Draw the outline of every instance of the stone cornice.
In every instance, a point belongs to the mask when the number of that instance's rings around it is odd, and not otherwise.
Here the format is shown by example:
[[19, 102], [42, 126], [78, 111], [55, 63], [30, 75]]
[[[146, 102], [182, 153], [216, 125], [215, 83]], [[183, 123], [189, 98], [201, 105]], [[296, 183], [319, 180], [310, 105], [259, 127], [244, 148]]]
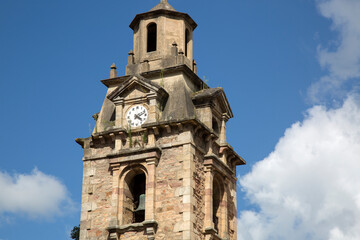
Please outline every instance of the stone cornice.
[[120, 150], [119, 151], [101, 155], [97, 155], [93, 157], [85, 157], [84, 156], [83, 161], [94, 160], [104, 159], [125, 158], [122, 160], [110, 160], [110, 163], [114, 163], [132, 161], [143, 160], [149, 158], [153, 158], [160, 159], [160, 157], [162, 150], [161, 148], [157, 146], [152, 146], [154, 147], [133, 148]]
[[116, 86], [121, 84], [133, 76], [130, 75], [126, 75], [124, 76], [113, 78], [101, 80], [101, 81], [105, 86], [110, 87], [114, 85], [116, 85]]
[[109, 226], [107, 229], [107, 230], [110, 234], [115, 233], [120, 234], [131, 231], [137, 231], [135, 232], [143, 231], [147, 232], [149, 234], [154, 234], [154, 233], [156, 230], [158, 225], [157, 221], [153, 220], [147, 220], [140, 223], [136, 223], [124, 225], [120, 225]]
[[156, 10], [143, 13], [139, 14], [138, 13], [130, 24], [129, 27], [134, 30], [136, 26], [137, 24], [138, 26], [139, 21], [145, 18], [154, 18], [163, 15], [171, 17], [178, 17], [182, 18], [188, 22], [189, 24], [193, 29], [194, 31], [197, 26], [196, 22], [187, 14], [185, 13], [175, 11], [163, 9], [158, 9], [160, 10]]
[[[219, 137], [214, 131], [210, 129], [198, 119], [194, 117], [188, 119], [163, 121], [144, 124], [143, 123], [142, 128], [132, 130], [134, 133], [148, 131], [154, 131], [155, 135], [160, 135], [160, 128], [164, 128], [167, 132], [171, 132], [175, 127], [178, 131], [182, 131], [185, 125], [190, 124], [194, 126], [194, 134], [199, 134], [204, 135], [211, 136], [216, 139]], [[122, 128], [116, 128], [94, 134], [89, 138], [76, 138], [75, 141], [84, 148], [86, 141], [90, 141], [92, 147], [92, 141], [101, 139], [110, 138], [115, 142], [115, 136], [119, 135], [126, 138], [128, 134], [126, 129]], [[220, 150], [220, 154], [227, 154], [227, 158], [230, 163], [237, 165], [243, 165], [247, 163], [242, 157], [238, 155], [232, 147], [228, 143], [218, 144]], [[145, 146], [145, 148], [135, 148], [120, 150], [119, 152], [93, 157], [84, 158], [84, 161], [88, 160], [92, 160], [106, 158], [111, 158], [128, 154], [132, 154], [135, 152], [148, 151], [145, 149], [152, 149]], [[208, 155], [208, 156], [214, 158], [214, 156], [219, 159], [216, 155]], [[181, 145], [186, 143], [180, 143], [176, 145]], [[219, 161], [224, 164], [220, 159]]]
[[[156, 146], [152, 147], [138, 148], [134, 148], [121, 150], [115, 153], [108, 154], [107, 157], [110, 158], [125, 157], [129, 157], [132, 159], [137, 159], [135, 160], [141, 159], [145, 159], [150, 157], [154, 157], [158, 159], [159, 159], [161, 154], [162, 150], [160, 147]], [[147, 156], [143, 155], [147, 153], [152, 153], [151, 156], [145, 157]]]
[[124, 81], [113, 91], [109, 94], [108, 93], [107, 98], [113, 102], [115, 98], [119, 96], [131, 86], [133, 85], [137, 85], [141, 86], [149, 91], [146, 95], [151, 98], [151, 95], [154, 95], [155, 98], [159, 98], [159, 100], [166, 99], [168, 96], [168, 94], [165, 89], [164, 89], [160, 86], [140, 76], [131, 76]]
[[161, 73], [162, 74], [165, 74], [163, 75], [170, 73], [182, 72], [186, 74], [195, 85], [198, 86], [199, 89], [208, 88], [209, 88], [207, 84], [201, 79], [200, 79], [198, 75], [193, 72], [189, 67], [189, 66], [185, 64], [182, 64], [178, 65], [170, 67], [164, 69], [160, 69], [144, 72], [143, 71], [140, 75], [146, 78], [159, 77]]
[[228, 177], [230, 176], [234, 179], [232, 180], [236, 180], [236, 178], [234, 176], [235, 173], [224, 163], [215, 155], [214, 154], [204, 155], [204, 164], [205, 168], [211, 167], [212, 168], [216, 170], [218, 171], [216, 172], [222, 173], [226, 172], [228, 174], [224, 176]]
[[228, 119], [233, 117], [233, 114], [231, 108], [224, 91], [222, 87], [218, 87], [216, 88], [210, 88], [201, 90], [197, 92], [193, 93], [192, 99], [195, 105], [198, 107], [207, 105], [211, 107], [213, 99], [218, 99], [222, 109], [225, 112], [221, 112], [220, 115], [227, 115], [228, 117], [227, 121]]
[[246, 162], [241, 156], [236, 153], [232, 146], [227, 143], [223, 143], [225, 144], [220, 144], [220, 154], [224, 153], [225, 151], [227, 152], [227, 156], [231, 158], [230, 161], [234, 163], [236, 165], [245, 165], [246, 163]]
[[215, 240], [223, 240], [222, 237], [221, 239], [217, 233], [217, 229], [216, 231], [215, 229], [211, 227], [207, 227], [204, 232], [205, 235], [209, 235], [213, 238], [210, 239]]

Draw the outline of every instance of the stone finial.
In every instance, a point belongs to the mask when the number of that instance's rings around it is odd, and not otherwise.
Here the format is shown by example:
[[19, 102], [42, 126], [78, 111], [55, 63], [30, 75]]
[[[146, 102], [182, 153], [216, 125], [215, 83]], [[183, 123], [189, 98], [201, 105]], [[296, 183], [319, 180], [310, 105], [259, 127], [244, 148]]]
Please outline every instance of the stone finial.
[[117, 77], [117, 73], [116, 68], [117, 70], [115, 63], [113, 63], [110, 68], [111, 68], [110, 73], [110, 78], [116, 78]]
[[178, 53], [179, 55], [177, 57], [177, 63], [180, 64], [184, 64], [184, 57], [185, 59], [184, 55], [184, 51], [180, 48], [179, 52]]
[[149, 71], [150, 69], [150, 67], [149, 60], [145, 59], [143, 65], [144, 66], [143, 70], [145, 71]]
[[97, 121], [99, 116], [99, 113], [95, 113], [97, 114], [93, 114], [92, 116], [95, 121]]
[[184, 64], [184, 58], [185, 60], [184, 52], [180, 47], [179, 54], [176, 59], [176, 63], [179, 64]]
[[196, 75], [197, 73], [197, 64], [195, 60], [193, 60], [193, 71]]
[[155, 6], [155, 7], [150, 10], [150, 11], [161, 10], [161, 9], [166, 10], [175, 11], [175, 9], [169, 4], [167, 0], [160, 0], [160, 3]]
[[175, 41], [172, 43], [171, 51], [171, 55], [176, 56], [178, 55], [178, 51], [177, 44]]
[[129, 55], [128, 58], [128, 65], [133, 64], [134, 64], [134, 54], [133, 50], [130, 50], [128, 54]]

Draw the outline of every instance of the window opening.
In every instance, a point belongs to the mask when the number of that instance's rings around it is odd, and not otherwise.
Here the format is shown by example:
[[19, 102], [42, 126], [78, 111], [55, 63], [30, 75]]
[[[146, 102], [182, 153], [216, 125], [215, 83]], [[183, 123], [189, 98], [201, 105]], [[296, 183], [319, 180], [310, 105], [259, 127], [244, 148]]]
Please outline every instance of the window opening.
[[189, 46], [188, 46], [190, 42], [189, 34], [189, 30], [187, 28], [185, 31], [185, 56], [188, 56], [188, 52]]
[[148, 25], [147, 30], [147, 52], [149, 52], [156, 51], [157, 45], [157, 25], [154, 23], [152, 23]]
[[145, 174], [142, 173], [142, 174], [135, 175], [131, 182], [130, 187], [130, 191], [133, 198], [133, 223], [137, 223], [142, 222], [145, 220], [145, 196], [146, 178]]
[[110, 121], [115, 121], [116, 115], [116, 110], [115, 108], [111, 116]]
[[215, 181], [214, 180], [213, 189], [213, 219], [214, 227], [217, 232], [219, 232], [219, 224], [220, 206], [221, 194], [221, 190], [219, 184]]
[[219, 126], [216, 119], [214, 117], [212, 120], [212, 126], [215, 133], [219, 134]]

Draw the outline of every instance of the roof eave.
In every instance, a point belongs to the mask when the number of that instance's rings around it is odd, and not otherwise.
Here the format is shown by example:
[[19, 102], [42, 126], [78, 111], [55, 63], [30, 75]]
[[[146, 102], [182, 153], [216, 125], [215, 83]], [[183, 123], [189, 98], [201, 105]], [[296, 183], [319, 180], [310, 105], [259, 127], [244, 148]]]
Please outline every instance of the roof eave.
[[180, 12], [170, 10], [162, 9], [158, 9], [160, 10], [156, 10], [143, 13], [139, 14], [137, 14], [129, 26], [132, 30], [134, 30], [140, 20], [147, 17], [155, 17], [159, 15], [171, 15], [179, 17], [183, 17], [190, 25], [193, 29], [194, 30], [196, 29], [197, 25], [197, 24], [188, 14]]

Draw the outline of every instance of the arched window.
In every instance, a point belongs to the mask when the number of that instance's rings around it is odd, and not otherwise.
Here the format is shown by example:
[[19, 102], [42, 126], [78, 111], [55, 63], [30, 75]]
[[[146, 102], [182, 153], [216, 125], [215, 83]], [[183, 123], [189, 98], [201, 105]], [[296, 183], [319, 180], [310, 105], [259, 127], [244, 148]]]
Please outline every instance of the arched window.
[[143, 171], [138, 169], [132, 171], [128, 173], [125, 179], [125, 187], [124, 196], [125, 194], [124, 203], [124, 224], [127, 224], [143, 222], [145, 219], [145, 198], [146, 180], [146, 176]]
[[223, 200], [223, 196], [224, 190], [219, 179], [215, 178], [214, 177], [213, 186], [213, 221], [215, 230], [219, 233], [220, 233], [221, 225], [223, 219], [222, 218], [222, 214], [221, 203]]
[[185, 56], [188, 56], [188, 52], [190, 40], [190, 34], [188, 29], [186, 29], [185, 32]]
[[157, 27], [156, 23], [150, 23], [147, 27], [147, 52], [149, 52], [156, 51], [157, 47]]

